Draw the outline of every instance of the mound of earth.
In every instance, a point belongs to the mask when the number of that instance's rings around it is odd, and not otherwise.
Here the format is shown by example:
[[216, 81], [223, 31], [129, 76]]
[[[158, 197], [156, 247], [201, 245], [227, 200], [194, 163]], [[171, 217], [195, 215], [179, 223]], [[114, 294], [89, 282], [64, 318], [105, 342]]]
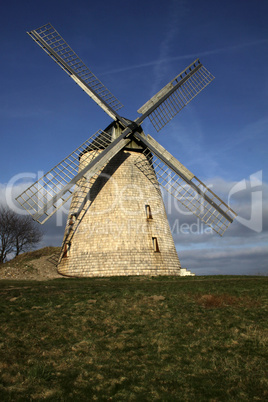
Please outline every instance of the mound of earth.
[[56, 264], [57, 263], [60, 251], [60, 247], [46, 247], [41, 249], [30, 252], [26, 252], [5, 263], [0, 265], [0, 279], [33, 280], [44, 280], [58, 278], [62, 278], [62, 276], [57, 273]]

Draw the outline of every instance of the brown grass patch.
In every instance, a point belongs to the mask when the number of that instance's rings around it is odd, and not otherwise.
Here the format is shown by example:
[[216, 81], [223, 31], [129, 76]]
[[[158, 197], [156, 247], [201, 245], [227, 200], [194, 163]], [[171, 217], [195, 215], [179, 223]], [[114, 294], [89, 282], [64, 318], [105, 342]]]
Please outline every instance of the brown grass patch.
[[238, 297], [227, 294], [222, 294], [218, 295], [212, 294], [204, 294], [202, 295], [198, 295], [196, 298], [196, 302], [200, 305], [205, 308], [220, 308], [230, 306], [239, 306], [239, 307], [243, 306], [248, 307], [258, 307], [259, 303], [256, 301], [247, 297]]

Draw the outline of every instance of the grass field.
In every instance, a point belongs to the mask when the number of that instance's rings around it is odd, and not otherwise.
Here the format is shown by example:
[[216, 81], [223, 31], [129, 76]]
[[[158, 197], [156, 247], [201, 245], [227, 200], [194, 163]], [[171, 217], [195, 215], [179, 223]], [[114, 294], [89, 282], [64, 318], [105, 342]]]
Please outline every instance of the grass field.
[[139, 277], [118, 278], [58, 279], [44, 282], [26, 281], [0, 281], [1, 312], [0, 345], [0, 401], [28, 401], [35, 400], [58, 401], [229, 401], [268, 401], [267, 364], [267, 347], [268, 277], [232, 277], [218, 276], [185, 278], [171, 277], [143, 278]]

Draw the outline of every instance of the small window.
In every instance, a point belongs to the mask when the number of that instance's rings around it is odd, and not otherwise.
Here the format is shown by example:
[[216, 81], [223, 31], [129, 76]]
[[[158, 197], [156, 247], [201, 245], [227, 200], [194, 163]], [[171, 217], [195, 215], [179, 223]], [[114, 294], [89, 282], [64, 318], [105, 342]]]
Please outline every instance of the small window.
[[147, 219], [153, 219], [152, 216], [150, 205], [145, 205], [145, 207], [146, 215]]
[[70, 255], [70, 251], [71, 243], [67, 243], [64, 245], [64, 249], [62, 258], [66, 258]]
[[160, 252], [157, 238], [156, 237], [152, 237], [153, 246], [154, 252]]
[[69, 226], [73, 226], [74, 223], [76, 219], [76, 214], [71, 214], [69, 221]]

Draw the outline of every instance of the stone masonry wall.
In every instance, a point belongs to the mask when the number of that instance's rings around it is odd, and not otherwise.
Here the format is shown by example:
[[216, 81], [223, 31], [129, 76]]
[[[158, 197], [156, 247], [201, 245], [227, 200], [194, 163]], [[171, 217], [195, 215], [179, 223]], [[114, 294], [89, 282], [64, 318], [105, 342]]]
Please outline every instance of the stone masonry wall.
[[[73, 225], [67, 224], [64, 241], [68, 244], [65, 255], [61, 260], [58, 266], [58, 272], [63, 275], [84, 277], [97, 276], [142, 275], [180, 275], [180, 264], [168, 222], [161, 194], [157, 181], [153, 184], [135, 164], [136, 158], [144, 158], [143, 166], [147, 166], [147, 170], [150, 174], [155, 176], [153, 169], [144, 155], [134, 151], [123, 150], [112, 159], [99, 175], [87, 181], [82, 179], [74, 194], [69, 215], [80, 210]], [[90, 156], [90, 152], [81, 157], [80, 163], [82, 167]], [[148, 218], [148, 206], [146, 212], [146, 205], [150, 206], [152, 218]], [[160, 251], [155, 251], [155, 242], [155, 237]]]

